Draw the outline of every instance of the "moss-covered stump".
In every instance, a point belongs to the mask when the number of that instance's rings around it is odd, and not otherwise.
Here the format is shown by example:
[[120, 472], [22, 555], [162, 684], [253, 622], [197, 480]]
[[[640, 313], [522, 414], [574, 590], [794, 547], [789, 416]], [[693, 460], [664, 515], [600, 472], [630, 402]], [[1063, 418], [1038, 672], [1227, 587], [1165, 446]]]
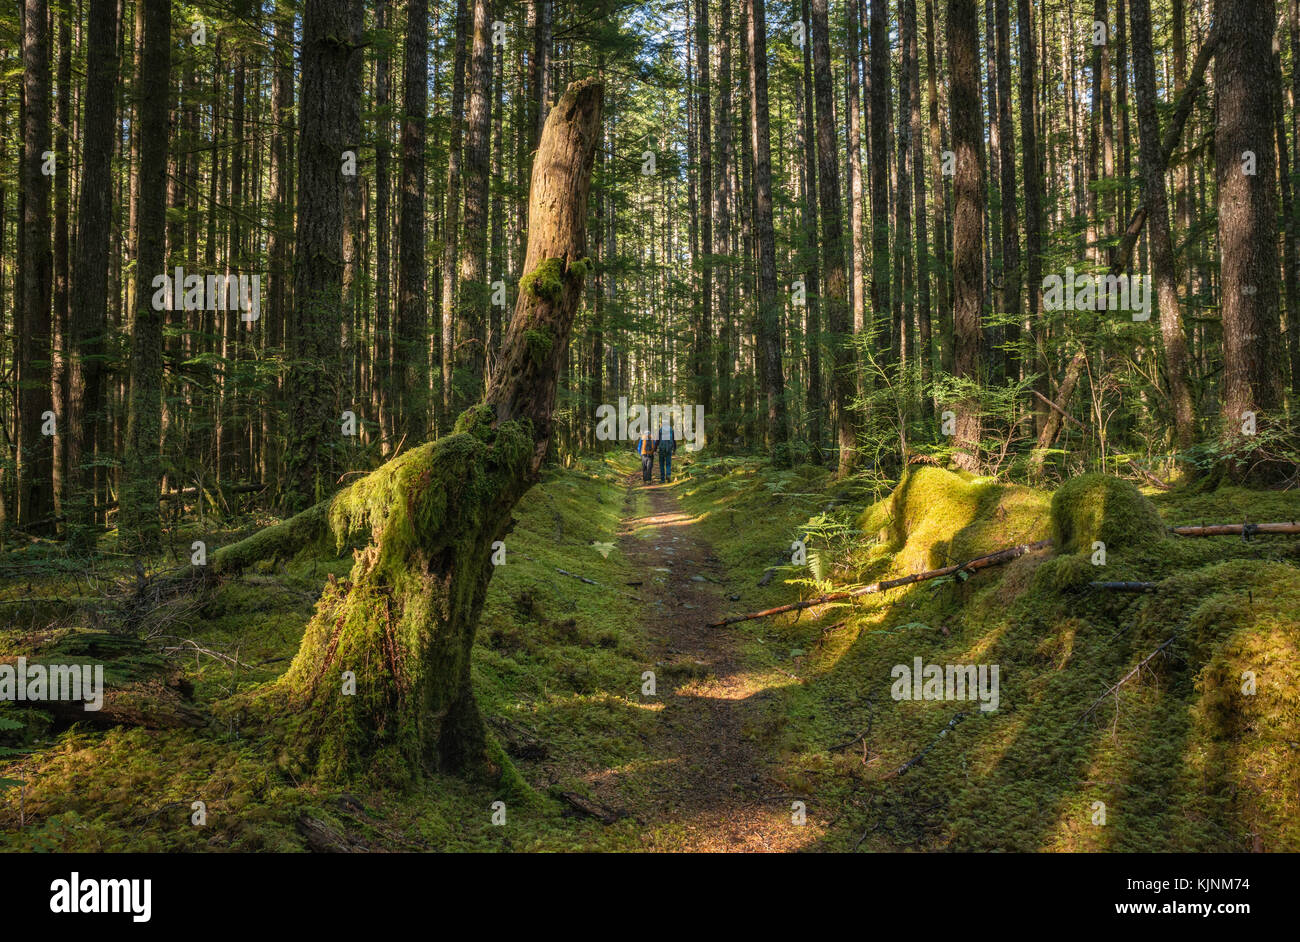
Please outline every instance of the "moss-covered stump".
[[1167, 538], [1167, 528], [1156, 509], [1131, 482], [1100, 473], [1089, 473], [1071, 479], [1055, 492], [1051, 505], [1052, 538], [1058, 553], [1091, 552], [1095, 541], [1103, 542], [1109, 550], [1132, 550], [1149, 547]]
[[1040, 491], [928, 466], [917, 466], [910, 468], [891, 495], [866, 510], [859, 520], [860, 529], [878, 536], [894, 557], [892, 571], [907, 573], [931, 569], [984, 555], [1011, 546], [1044, 538], [1047, 527], [1047, 497]]
[[366, 771], [386, 780], [403, 780], [423, 770], [491, 774], [483, 724], [469, 685], [471, 646], [491, 574], [492, 544], [509, 532], [511, 508], [529, 484], [534, 441], [528, 421], [491, 424], [491, 410], [480, 405], [462, 415], [453, 434], [397, 457], [338, 496], [329, 509], [330, 526], [340, 547], [363, 535], [371, 542], [357, 553], [349, 580], [330, 582], [306, 631], [298, 654], [280, 682], [256, 697], [257, 713], [276, 713], [284, 744], [283, 759], [301, 773], [339, 780]]

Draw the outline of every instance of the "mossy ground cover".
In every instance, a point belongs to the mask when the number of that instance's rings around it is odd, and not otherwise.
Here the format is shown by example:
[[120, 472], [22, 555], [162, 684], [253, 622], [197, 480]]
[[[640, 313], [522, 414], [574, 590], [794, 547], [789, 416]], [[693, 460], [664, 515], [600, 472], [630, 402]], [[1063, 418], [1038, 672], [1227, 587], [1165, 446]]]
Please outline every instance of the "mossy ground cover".
[[[810, 812], [832, 822], [817, 845], [828, 849], [1083, 850], [1300, 850], [1300, 717], [1294, 680], [1300, 675], [1300, 539], [1181, 538], [1151, 533], [1153, 507], [1167, 523], [1293, 519], [1300, 511], [1300, 494], [1230, 488], [1217, 494], [1151, 493], [1149, 501], [1124, 482], [1085, 480], [1062, 488], [1055, 516], [1049, 494], [922, 466], [885, 498], [840, 511], [858, 532], [834, 569], [843, 585], [932, 568], [1075, 528], [1068, 552], [1041, 551], [968, 578], [950, 577], [790, 615], [734, 625], [756, 656], [799, 678], [779, 685], [783, 761], [791, 790], [807, 797]], [[740, 463], [716, 469], [688, 500], [724, 561], [754, 571], [760, 556], [782, 550], [808, 526], [808, 501], [782, 498], [771, 483], [782, 476]], [[1002, 704], [991, 714], [973, 704], [891, 699], [891, 668], [920, 656], [926, 664], [999, 663]], [[1171, 635], [1168, 653], [1080, 722], [1087, 707]], [[1086, 589], [1092, 579], [1159, 582], [1154, 594], [1120, 594]], [[759, 609], [789, 597], [790, 586], [753, 591], [735, 610]], [[1110, 537], [1106, 566], [1093, 567], [1091, 537]], [[1240, 693], [1245, 670], [1258, 678], [1254, 696]], [[897, 770], [934, 742], [922, 761], [898, 776]], [[1098, 801], [1106, 804], [1106, 825], [1094, 825]], [[940, 736], [959, 711], [969, 714]]]
[[[1151, 510], [1166, 524], [1300, 518], [1300, 494], [1242, 489], [1155, 491], [1082, 478], [1053, 494], [927, 467], [913, 468], [899, 487], [834, 481], [824, 469], [777, 470], [758, 460], [681, 455], [675, 494], [696, 535], [719, 557], [727, 611], [753, 611], [815, 593], [941, 565], [1056, 534], [1068, 548], [1034, 553], [1003, 566], [730, 628], [749, 704], [740, 734], [778, 778], [779, 791], [804, 798], [815, 837], [802, 846], [839, 850], [1300, 850], [1300, 538], [1179, 538], [1153, 532]], [[24, 729], [2, 741], [31, 751], [0, 765], [0, 778], [23, 779], [27, 786], [0, 791], [0, 848], [8, 850], [297, 850], [307, 846], [299, 822], [309, 816], [359, 846], [396, 850], [517, 850], [674, 848], [693, 842], [680, 821], [620, 819], [610, 825], [574, 812], [559, 792], [594, 798], [593, 776], [614, 772], [633, 796], [661, 717], [637, 695], [636, 682], [655, 648], [655, 623], [627, 583], [644, 580], [617, 548], [619, 522], [645, 513], [645, 491], [624, 489], [636, 460], [621, 454], [550, 472], [524, 499], [493, 580], [474, 649], [473, 678], [483, 715], [514, 771], [496, 788], [436, 774], [400, 790], [363, 777], [344, 789], [300, 780], [265, 743], [226, 722], [201, 730], [61, 728], [37, 712], [0, 704], [0, 716], [23, 718]], [[345, 577], [353, 562], [314, 550], [295, 559], [261, 564], [204, 597], [157, 614], [143, 628], [169, 647], [197, 702], [209, 705], [273, 680], [288, 667], [325, 580]], [[0, 558], [0, 599], [45, 598], [37, 614], [2, 622], [0, 657], [75, 649], [88, 632], [108, 630], [106, 607], [95, 601], [115, 581], [132, 582], [126, 561], [97, 563], [94, 576], [50, 547], [36, 545]], [[997, 663], [1000, 667], [1000, 709], [985, 714], [975, 704], [891, 699], [891, 668], [920, 656], [925, 663]], [[1084, 716], [1103, 693], [1170, 637], [1167, 653]], [[1100, 592], [1086, 587], [1092, 579], [1157, 582], [1152, 594]], [[1092, 538], [1109, 536], [1105, 566], [1092, 565]], [[177, 566], [197, 530], [176, 532]], [[791, 563], [793, 541], [805, 540], [810, 564]], [[206, 802], [207, 825], [190, 825], [194, 800]], [[507, 827], [490, 823], [495, 800], [506, 802]], [[1243, 672], [1254, 674], [1255, 694], [1242, 694]], [[931, 745], [924, 758], [899, 776], [895, 771]], [[208, 533], [218, 545], [236, 534]], [[1094, 824], [1102, 801], [1107, 823]]]
[[[9, 850], [291, 850], [305, 847], [296, 822], [306, 814], [370, 846], [392, 849], [577, 849], [615, 846], [635, 840], [627, 822], [609, 827], [572, 813], [552, 792], [578, 789], [587, 770], [639, 759], [639, 727], [652, 720], [633, 696], [644, 661], [643, 623], [633, 615], [626, 564], [612, 544], [623, 513], [624, 479], [631, 461], [587, 459], [571, 469], [548, 471], [518, 506], [515, 529], [506, 539], [506, 562], [495, 571], [474, 651], [473, 684], [493, 737], [519, 775], [508, 775], [495, 790], [438, 775], [403, 790], [358, 781], [347, 793], [297, 780], [266, 742], [244, 738], [227, 717], [205, 730], [54, 729], [38, 712], [0, 704], [0, 715], [23, 717], [26, 732], [8, 739], [31, 752], [0, 769], [0, 776], [23, 780], [26, 787], [0, 791], [0, 847]], [[202, 706], [274, 680], [288, 668], [326, 579], [346, 577], [353, 559], [310, 551], [293, 560], [264, 563], [223, 584], [200, 604], [178, 605], [154, 642], [180, 648], [176, 663]], [[50, 550], [41, 567], [28, 567], [29, 578], [4, 583], [8, 596], [37, 593], [60, 597], [54, 628], [34, 631], [21, 624], [0, 629], [0, 654], [29, 654], [88, 629], [96, 617], [67, 598], [79, 582]], [[101, 574], [96, 593], [130, 573], [122, 566]], [[504, 800], [509, 827], [493, 826], [491, 801]], [[206, 802], [207, 825], [189, 824], [195, 799]], [[245, 531], [204, 533], [215, 546], [235, 539]], [[178, 553], [196, 534], [176, 533]], [[557, 568], [593, 580], [596, 586], [559, 573]], [[13, 572], [19, 564], [11, 554], [5, 561]]]

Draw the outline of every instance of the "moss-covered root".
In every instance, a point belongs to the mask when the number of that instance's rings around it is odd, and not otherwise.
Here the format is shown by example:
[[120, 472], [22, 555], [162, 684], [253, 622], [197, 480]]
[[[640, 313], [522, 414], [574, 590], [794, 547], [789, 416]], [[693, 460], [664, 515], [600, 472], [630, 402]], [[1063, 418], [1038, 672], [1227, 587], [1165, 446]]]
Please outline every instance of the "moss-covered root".
[[358, 554], [348, 581], [331, 582], [322, 597], [295, 660], [278, 685], [262, 694], [260, 706], [276, 712], [284, 743], [283, 759], [300, 773], [337, 781], [365, 772], [388, 781], [403, 781], [424, 769], [493, 776], [503, 772], [489, 757], [484, 727], [470, 688], [470, 651], [491, 573], [492, 544], [510, 529], [509, 511], [523, 489], [533, 445], [529, 424], [508, 422], [494, 428], [471, 409], [452, 435], [397, 457], [336, 498], [330, 509], [330, 524], [340, 547], [364, 533], [372, 543]]
[[1167, 528], [1156, 509], [1130, 481], [1098, 473], [1089, 473], [1070, 479], [1054, 494], [1051, 506], [1052, 538], [1059, 553], [1091, 552], [1096, 541], [1106, 544], [1107, 549], [1120, 551], [1147, 548], [1167, 537]]

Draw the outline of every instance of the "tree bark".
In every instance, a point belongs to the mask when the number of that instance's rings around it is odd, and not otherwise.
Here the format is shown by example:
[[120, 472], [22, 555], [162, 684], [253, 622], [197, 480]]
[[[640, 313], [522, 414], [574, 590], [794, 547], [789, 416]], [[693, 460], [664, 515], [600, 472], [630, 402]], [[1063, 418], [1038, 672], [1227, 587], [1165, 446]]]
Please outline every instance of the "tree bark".
[[161, 524], [158, 510], [161, 475], [162, 344], [163, 312], [154, 306], [152, 280], [164, 271], [166, 211], [171, 8], [169, 0], [141, 0], [137, 22], [140, 33], [140, 51], [136, 80], [139, 97], [140, 162], [137, 173], [136, 292], [132, 338], [132, 352], [124, 467], [119, 509], [119, 530], [124, 545], [132, 552], [151, 551], [161, 543]]
[[750, 103], [750, 131], [753, 165], [753, 213], [758, 262], [758, 292], [757, 301], [760, 355], [763, 360], [762, 374], [766, 403], [768, 451], [778, 465], [788, 463], [788, 425], [781, 353], [780, 315], [777, 287], [773, 215], [768, 99], [768, 73], [764, 0], [745, 0], [749, 14], [747, 31]]
[[1185, 450], [1195, 438], [1195, 417], [1190, 385], [1188, 360], [1168, 217], [1168, 203], [1165, 186], [1166, 166], [1161, 160], [1159, 127], [1156, 100], [1150, 0], [1130, 0], [1134, 71], [1140, 143], [1139, 156], [1149, 231], [1149, 243], [1159, 309], [1160, 324], [1176, 447]]
[[[951, 74], [950, 116], [955, 156], [953, 238], [954, 336], [954, 373], [957, 378], [975, 384], [982, 382], [981, 350], [982, 346], [981, 314], [984, 284], [983, 255], [983, 223], [985, 204], [983, 181], [982, 113], [979, 92], [979, 33], [975, 0], [948, 0], [948, 46]], [[954, 464], [967, 471], [978, 469], [981, 422], [978, 398], [971, 393], [955, 404]]]
[[75, 279], [71, 297], [68, 413], [64, 419], [67, 448], [65, 456], [71, 478], [70, 499], [66, 510], [68, 538], [75, 548], [93, 544], [95, 477], [93, 462], [97, 427], [103, 421], [104, 393], [104, 353], [107, 328], [108, 278], [112, 194], [111, 165], [117, 116], [114, 90], [118, 67], [117, 32], [117, 0], [91, 0], [87, 28], [87, 77], [82, 128], [82, 176], [78, 200]]
[[[341, 545], [357, 534], [368, 534], [371, 545], [358, 555], [349, 580], [328, 587], [307, 627], [300, 651], [282, 681], [264, 693], [302, 770], [326, 779], [344, 778], [364, 771], [400, 780], [430, 770], [489, 775], [501, 769], [487, 751], [484, 727], [470, 685], [471, 649], [492, 571], [493, 543], [509, 533], [513, 506], [537, 478], [550, 442], [557, 382], [589, 264], [585, 256], [587, 205], [595, 149], [599, 140], [603, 86], [594, 79], [572, 84], [550, 113], [534, 165], [529, 209], [530, 229], [524, 277], [497, 371], [483, 402], [461, 414], [453, 434], [409, 450], [340, 494], [331, 505], [328, 518]], [[348, 671], [355, 673], [355, 696], [343, 695], [342, 677]]]
[[1271, 56], [1271, 38], [1276, 22], [1273, 0], [1215, 0], [1215, 21], [1223, 36], [1215, 60], [1216, 119], [1215, 164], [1218, 198], [1218, 233], [1221, 256], [1221, 309], [1224, 349], [1222, 412], [1228, 440], [1239, 438], [1246, 412], [1260, 413], [1277, 420], [1283, 405], [1281, 366], [1283, 361], [1278, 304], [1276, 169], [1271, 120], [1271, 88], [1259, 71]]

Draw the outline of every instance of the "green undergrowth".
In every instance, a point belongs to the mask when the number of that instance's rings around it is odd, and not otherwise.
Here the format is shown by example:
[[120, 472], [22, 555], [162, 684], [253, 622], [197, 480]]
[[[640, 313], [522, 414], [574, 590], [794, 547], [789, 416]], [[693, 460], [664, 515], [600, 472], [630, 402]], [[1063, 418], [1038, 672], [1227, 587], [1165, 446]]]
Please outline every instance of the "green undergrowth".
[[[228, 714], [201, 730], [96, 729], [85, 723], [61, 730], [37, 712], [0, 704], [0, 717], [22, 717], [18, 732], [0, 726], [0, 745], [21, 750], [15, 757], [0, 751], [0, 777], [24, 784], [0, 789], [0, 849], [163, 851], [220, 850], [301, 850], [307, 846], [302, 821], [315, 821], [357, 847], [391, 850], [593, 849], [637, 844], [631, 821], [607, 826], [572, 814], [557, 792], [585, 793], [588, 770], [638, 762], [653, 715], [637, 696], [648, 645], [629, 589], [630, 571], [615, 544], [630, 460], [580, 459], [573, 468], [548, 470], [515, 510], [516, 527], [505, 539], [505, 564], [495, 567], [473, 654], [473, 683], [493, 744], [516, 772], [493, 789], [438, 774], [396, 791], [363, 776], [345, 791], [298, 780], [261, 741], [247, 739]], [[197, 706], [208, 707], [276, 679], [288, 668], [327, 579], [346, 577], [353, 559], [315, 548], [292, 559], [260, 563], [206, 596], [191, 599], [148, 628], [150, 653], [167, 648]], [[97, 614], [67, 599], [75, 582], [51, 563], [45, 586], [61, 599], [57, 623], [37, 631], [23, 625], [0, 629], [0, 657], [57, 653], [92, 633]], [[492, 801], [504, 801], [508, 827], [494, 826]], [[195, 800], [205, 802], [207, 824], [191, 824]], [[221, 546], [248, 531], [204, 536]], [[22, 594], [22, 586], [4, 582], [0, 597]], [[173, 535], [182, 548], [190, 532]]]
[[[1201, 851], [1300, 850], [1300, 542], [1296, 537], [1176, 537], [1163, 528], [1184, 523], [1289, 520], [1300, 514], [1300, 493], [1227, 488], [1209, 493], [1140, 491], [1128, 482], [1087, 474], [1050, 493], [928, 467], [913, 468], [889, 495], [831, 509], [843, 537], [825, 540], [837, 558], [820, 581], [788, 564], [769, 588], [756, 586], [761, 569], [811, 529], [833, 535], [818, 498], [784, 497], [784, 482], [825, 482], [814, 472], [773, 472], [757, 462], [737, 462], [703, 478], [684, 499], [733, 576], [734, 612], [757, 610], [802, 596], [951, 564], [1013, 545], [1055, 536], [1062, 548], [1035, 551], [1004, 565], [728, 627], [741, 638], [755, 670], [770, 679], [755, 708], [775, 755], [774, 772], [825, 826], [813, 847], [834, 850], [1038, 850]], [[1000, 703], [991, 713], [972, 701], [894, 700], [894, 666], [926, 665], [998, 664]], [[1088, 588], [1091, 581], [1155, 582], [1155, 592], [1130, 593]], [[1103, 694], [1171, 637], [1165, 651], [1110, 697]], [[1094, 565], [1094, 540], [1107, 543], [1104, 565]], [[898, 770], [931, 745], [919, 763]]]

